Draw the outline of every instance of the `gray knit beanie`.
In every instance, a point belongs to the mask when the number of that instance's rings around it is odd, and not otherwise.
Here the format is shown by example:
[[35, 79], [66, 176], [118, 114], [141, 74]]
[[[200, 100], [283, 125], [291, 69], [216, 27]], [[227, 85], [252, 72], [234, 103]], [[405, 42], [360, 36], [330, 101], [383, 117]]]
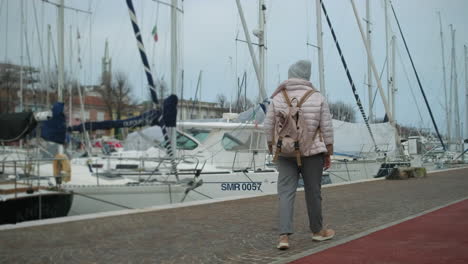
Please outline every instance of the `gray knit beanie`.
[[308, 60], [300, 60], [298, 61], [292, 65], [290, 67], [288, 71], [288, 79], [295, 78], [303, 79], [308, 81], [310, 80], [311, 72], [311, 62]]

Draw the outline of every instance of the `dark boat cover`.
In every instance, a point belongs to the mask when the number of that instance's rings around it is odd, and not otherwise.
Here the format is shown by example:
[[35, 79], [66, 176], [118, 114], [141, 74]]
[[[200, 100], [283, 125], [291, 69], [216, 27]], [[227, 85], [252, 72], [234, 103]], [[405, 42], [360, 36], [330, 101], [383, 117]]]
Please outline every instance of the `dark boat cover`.
[[0, 142], [10, 142], [17, 141], [23, 138], [33, 130], [37, 126], [37, 122], [35, 120], [33, 112], [22, 112], [20, 113], [12, 113], [0, 114]]

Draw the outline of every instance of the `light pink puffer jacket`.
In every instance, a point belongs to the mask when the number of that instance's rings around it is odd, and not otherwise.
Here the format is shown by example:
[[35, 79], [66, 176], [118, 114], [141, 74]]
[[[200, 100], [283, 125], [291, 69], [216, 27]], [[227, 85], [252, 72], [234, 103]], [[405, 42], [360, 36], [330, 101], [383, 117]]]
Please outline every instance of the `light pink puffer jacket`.
[[[324, 97], [318, 92], [314, 92], [302, 106], [303, 116], [307, 126], [305, 135], [311, 139], [319, 126], [321, 131], [321, 138], [318, 133], [311, 148], [306, 150], [302, 150], [304, 156], [310, 156], [322, 153], [326, 153], [333, 154], [333, 130], [331, 114], [327, 103]], [[276, 120], [275, 119], [275, 114], [279, 111], [288, 109], [287, 103], [281, 92], [281, 90], [285, 88], [291, 101], [294, 97], [299, 101], [306, 91], [312, 89], [316, 90], [310, 82], [305, 80], [292, 78], [287, 80], [280, 84], [280, 85], [271, 96], [272, 99], [268, 108], [264, 122], [264, 128], [268, 142], [272, 142]]]

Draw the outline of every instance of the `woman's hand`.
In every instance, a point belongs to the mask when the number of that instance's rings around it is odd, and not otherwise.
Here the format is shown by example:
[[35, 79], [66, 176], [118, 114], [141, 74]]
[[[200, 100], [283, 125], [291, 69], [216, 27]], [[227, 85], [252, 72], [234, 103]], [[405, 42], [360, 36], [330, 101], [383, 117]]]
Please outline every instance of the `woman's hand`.
[[327, 154], [325, 156], [324, 166], [324, 170], [326, 170], [330, 168], [331, 166], [331, 156]]

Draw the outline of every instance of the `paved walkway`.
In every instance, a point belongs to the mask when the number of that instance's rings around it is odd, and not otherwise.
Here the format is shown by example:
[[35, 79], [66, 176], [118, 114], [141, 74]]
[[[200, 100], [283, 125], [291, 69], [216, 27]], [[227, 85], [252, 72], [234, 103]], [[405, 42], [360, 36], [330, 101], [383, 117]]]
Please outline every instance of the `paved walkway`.
[[323, 188], [324, 221], [338, 232], [334, 241], [320, 243], [312, 242], [309, 235], [303, 193], [299, 193], [296, 201], [295, 222], [296, 232], [291, 239], [291, 249], [287, 251], [279, 251], [275, 249], [277, 234], [277, 196], [266, 196], [194, 206], [63, 223], [0, 231], [0, 263], [252, 263], [279, 263], [294, 260], [294, 256], [312, 249], [326, 246], [373, 228], [383, 225], [468, 197], [468, 168], [431, 174], [426, 178], [401, 181], [390, 181], [386, 180]]

